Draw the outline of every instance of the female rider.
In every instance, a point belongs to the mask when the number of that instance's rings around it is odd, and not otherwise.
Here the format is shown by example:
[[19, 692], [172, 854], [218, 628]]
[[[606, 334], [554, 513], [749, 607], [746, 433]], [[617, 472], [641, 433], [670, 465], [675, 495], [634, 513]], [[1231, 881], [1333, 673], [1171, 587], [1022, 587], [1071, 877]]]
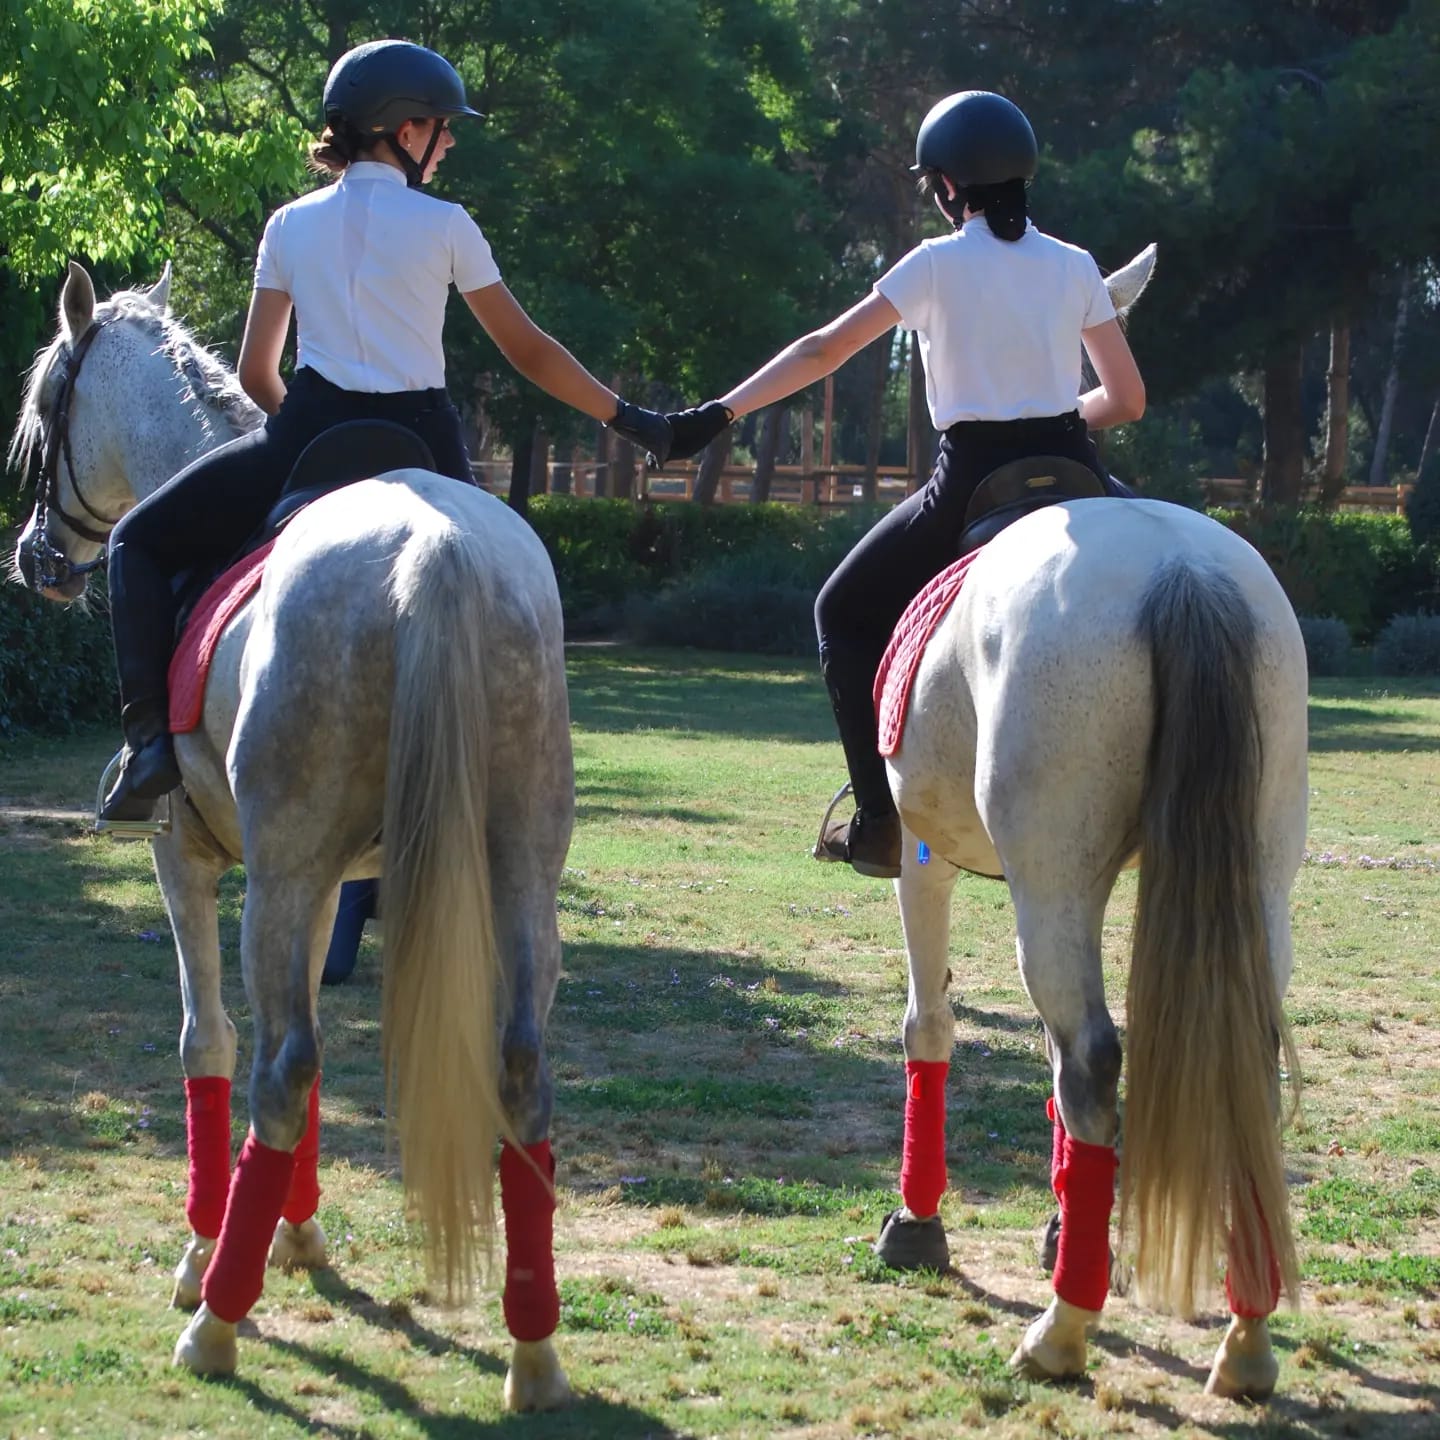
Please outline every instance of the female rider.
[[[502, 281], [486, 238], [463, 208], [420, 193], [452, 145], [451, 119], [473, 115], [460, 76], [441, 55], [405, 41], [383, 40], [356, 47], [335, 62], [323, 91], [326, 128], [311, 163], [339, 179], [280, 208], [265, 226], [238, 366], [240, 384], [269, 417], [262, 428], [196, 460], [127, 514], [113, 531], [109, 561], [110, 596], [126, 745], [119, 777], [100, 811], [107, 820], [148, 818], [156, 800], [181, 782], [168, 725], [167, 673], [175, 618], [171, 579], [183, 568], [228, 558], [262, 522], [304, 447], [323, 430], [349, 419], [382, 418], [402, 424], [426, 441], [441, 472], [472, 484], [459, 417], [444, 388], [443, 315], [452, 282], [509, 363], [539, 387], [651, 451], [668, 451], [669, 433], [664, 417], [622, 401], [533, 323]], [[297, 369], [288, 388], [278, 370], [293, 307], [297, 326]]]
[[[847, 861], [862, 874], [893, 879], [900, 874], [901, 828], [878, 743], [872, 686], [892, 630], [911, 598], [955, 558], [968, 501], [981, 478], [1008, 461], [1040, 454], [1074, 458], [1105, 478], [1087, 431], [1140, 418], [1145, 388], [1095, 262], [1088, 252], [1041, 233], [1027, 218], [1027, 184], [1036, 170], [1037, 146], [1029, 121], [1014, 104], [993, 92], [951, 94], [932, 108], [917, 133], [916, 169], [955, 233], [922, 242], [876, 282], [872, 294], [825, 326], [794, 342], [722, 399], [670, 416], [675, 459], [694, 454], [739, 415], [770, 405], [837, 369], [857, 351], [899, 324], [918, 333], [932, 421], [944, 434], [929, 482], [874, 526], [826, 581], [815, 610], [822, 670], [837, 721], [857, 806], [853, 819], [833, 821], [816, 852], [817, 858]], [[1079, 398], [1082, 344], [1101, 383]]]

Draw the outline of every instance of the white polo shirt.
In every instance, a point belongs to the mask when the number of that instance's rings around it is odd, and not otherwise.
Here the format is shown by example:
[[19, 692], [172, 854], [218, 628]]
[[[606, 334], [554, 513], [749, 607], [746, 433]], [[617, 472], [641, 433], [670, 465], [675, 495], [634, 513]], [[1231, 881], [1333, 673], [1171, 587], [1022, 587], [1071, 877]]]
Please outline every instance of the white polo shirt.
[[939, 431], [963, 420], [1004, 420], [1053, 416], [1076, 409], [1082, 366], [1081, 332], [1115, 318], [1116, 312], [1091, 254], [1040, 232], [1030, 223], [1021, 238], [1011, 243], [994, 236], [982, 215], [966, 221], [963, 231], [921, 243], [875, 283], [875, 289], [894, 305], [905, 328], [918, 333], [932, 421]]
[[450, 284], [465, 292], [496, 284], [501, 278], [488, 242], [465, 209], [408, 187], [403, 172], [384, 163], [367, 161], [351, 164], [337, 181], [283, 206], [268, 221], [256, 258], [255, 287], [285, 292], [295, 304], [298, 342], [297, 366], [311, 366], [333, 384], [352, 391], [387, 392], [442, 387], [445, 379], [442, 327]]

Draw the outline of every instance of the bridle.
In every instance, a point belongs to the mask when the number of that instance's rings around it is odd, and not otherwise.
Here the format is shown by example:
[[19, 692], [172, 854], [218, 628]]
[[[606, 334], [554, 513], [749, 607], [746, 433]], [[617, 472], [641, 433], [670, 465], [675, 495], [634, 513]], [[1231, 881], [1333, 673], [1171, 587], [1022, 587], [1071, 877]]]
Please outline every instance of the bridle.
[[[37, 495], [34, 532], [31, 547], [37, 589], [52, 589], [71, 577], [85, 575], [105, 565], [107, 558], [105, 551], [91, 563], [75, 564], [50, 541], [47, 520], [51, 511], [78, 537], [104, 547], [118, 518], [102, 514], [87, 501], [76, 480], [69, 431], [70, 408], [82, 362], [106, 321], [93, 321], [74, 344], [58, 398], [46, 424], [36, 482]], [[89, 519], [81, 520], [64, 509], [60, 496], [59, 469], [62, 456], [73, 495]], [[106, 528], [98, 530], [90, 520]]]

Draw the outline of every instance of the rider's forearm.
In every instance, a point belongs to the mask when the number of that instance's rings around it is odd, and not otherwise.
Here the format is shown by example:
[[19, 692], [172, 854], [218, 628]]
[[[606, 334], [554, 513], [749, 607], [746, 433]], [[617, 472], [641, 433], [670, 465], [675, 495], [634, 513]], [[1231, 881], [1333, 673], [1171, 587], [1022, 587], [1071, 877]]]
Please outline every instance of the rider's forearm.
[[240, 376], [242, 388], [252, 401], [268, 415], [273, 415], [278, 412], [286, 396], [286, 386], [277, 371], [267, 376]]
[[1123, 403], [1110, 395], [1103, 385], [1081, 395], [1078, 409], [1089, 430], [1096, 430], [1130, 422], [1139, 419], [1143, 413], [1143, 400], [1138, 407]]
[[521, 352], [506, 356], [520, 373], [547, 393], [596, 420], [606, 424], [616, 415], [618, 401], [615, 393], [598, 381], [560, 342], [539, 331], [535, 343]]
[[737, 417], [777, 402], [831, 373], [845, 357], [835, 358], [822, 332], [813, 332], [792, 343], [734, 389], [719, 398]]

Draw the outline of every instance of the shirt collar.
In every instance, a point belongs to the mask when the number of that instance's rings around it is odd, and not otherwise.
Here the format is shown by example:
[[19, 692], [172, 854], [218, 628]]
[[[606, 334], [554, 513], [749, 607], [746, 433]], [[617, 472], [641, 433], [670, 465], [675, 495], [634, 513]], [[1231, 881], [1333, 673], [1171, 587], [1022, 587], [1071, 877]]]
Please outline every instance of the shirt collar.
[[348, 166], [341, 177], [342, 181], [354, 180], [388, 182], [406, 186], [406, 176], [397, 168], [382, 161], [355, 161]]

